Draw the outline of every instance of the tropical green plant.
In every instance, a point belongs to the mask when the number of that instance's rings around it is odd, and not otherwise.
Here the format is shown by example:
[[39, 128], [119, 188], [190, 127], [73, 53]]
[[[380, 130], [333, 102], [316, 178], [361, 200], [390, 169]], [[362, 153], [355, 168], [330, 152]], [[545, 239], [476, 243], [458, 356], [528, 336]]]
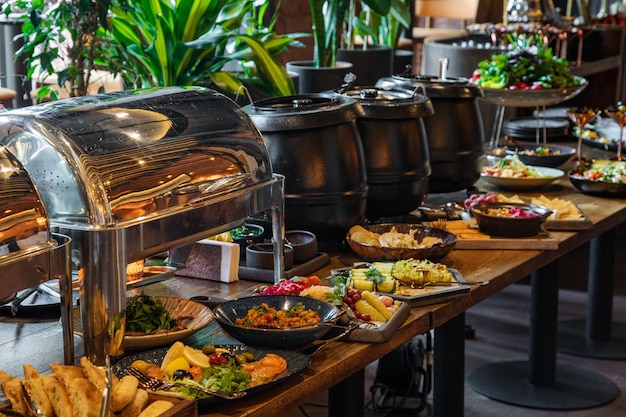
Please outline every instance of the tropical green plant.
[[354, 34], [361, 37], [366, 40], [364, 44], [384, 45], [395, 49], [398, 45], [403, 29], [410, 29], [412, 21], [411, 8], [411, 0], [391, 0], [389, 11], [385, 14], [380, 14], [370, 8], [366, 5], [363, 6], [360, 16], [353, 18]]
[[[35, 80], [43, 82], [49, 77], [56, 75], [59, 87], [68, 91], [69, 96], [79, 96], [87, 94], [93, 72], [99, 65], [103, 64], [105, 58], [103, 54], [105, 40], [99, 34], [106, 23], [109, 0], [70, 0], [50, 2], [42, 0], [14, 0], [3, 5], [3, 12], [7, 15], [11, 14], [21, 25], [21, 32], [15, 41], [23, 41], [23, 45], [16, 53], [16, 58], [23, 59], [27, 67], [27, 74], [24, 74], [25, 81]], [[54, 99], [58, 98], [58, 91], [45, 83], [38, 89], [37, 96], [41, 100], [47, 97]]]
[[268, 26], [262, 24], [269, 0], [143, 0], [113, 0], [109, 21], [111, 30], [110, 68], [122, 72], [125, 83], [130, 87], [166, 86], [173, 85], [214, 85], [227, 92], [236, 93], [243, 83], [239, 75], [226, 70], [227, 63], [242, 62], [242, 76], [258, 76], [268, 95], [275, 96], [295, 94], [295, 88], [283, 65], [273, 57], [290, 46], [299, 46], [297, 39], [302, 34], [278, 35], [273, 32], [275, 15]]
[[315, 67], [334, 67], [336, 63], [336, 53], [341, 41], [344, 20], [349, 4], [349, 0], [309, 0], [312, 24], [312, 32], [314, 40], [314, 46], [313, 61]]
[[309, 0], [312, 23], [312, 29], [314, 40], [314, 66], [319, 67], [335, 67], [337, 49], [344, 46], [351, 50], [354, 46], [354, 34], [353, 29], [355, 24], [362, 25], [364, 21], [359, 19], [357, 12], [358, 8], [368, 13], [375, 13], [383, 17], [390, 13], [392, 0]]

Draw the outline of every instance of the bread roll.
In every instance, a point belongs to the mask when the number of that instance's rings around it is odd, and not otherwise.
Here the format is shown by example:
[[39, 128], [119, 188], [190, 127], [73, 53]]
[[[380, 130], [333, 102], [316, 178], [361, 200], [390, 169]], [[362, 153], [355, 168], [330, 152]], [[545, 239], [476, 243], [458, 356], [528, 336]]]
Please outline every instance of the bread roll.
[[73, 417], [99, 417], [102, 400], [102, 394], [92, 382], [85, 378], [77, 378], [72, 380], [67, 391], [72, 407]]
[[349, 234], [351, 235], [358, 232], [367, 233], [372, 233], [360, 225], [354, 225], [356, 226], [352, 226], [349, 230]]
[[73, 417], [73, 410], [64, 384], [54, 375], [44, 375], [42, 379], [44, 389], [52, 405], [53, 410], [57, 417]]
[[110, 406], [113, 411], [121, 411], [126, 405], [130, 403], [137, 393], [138, 385], [139, 381], [134, 375], [125, 375], [115, 387], [113, 388], [111, 398]]
[[32, 365], [28, 364], [23, 366], [26, 386], [31, 398], [37, 405], [37, 406], [46, 417], [50, 417], [54, 416], [54, 413], [51, 402], [44, 388], [42, 376], [39, 373]]
[[22, 390], [23, 379], [14, 377], [5, 372], [0, 369], [0, 386], [5, 397], [11, 404], [12, 410], [27, 415], [29, 412], [29, 407]]
[[147, 391], [142, 389], [138, 389], [134, 397], [121, 411], [121, 417], [137, 417], [145, 409], [147, 405], [149, 400], [149, 396]]
[[157, 400], [149, 405], [140, 413], [138, 417], [157, 417], [161, 414], [173, 407], [173, 403], [169, 401], [161, 400]]

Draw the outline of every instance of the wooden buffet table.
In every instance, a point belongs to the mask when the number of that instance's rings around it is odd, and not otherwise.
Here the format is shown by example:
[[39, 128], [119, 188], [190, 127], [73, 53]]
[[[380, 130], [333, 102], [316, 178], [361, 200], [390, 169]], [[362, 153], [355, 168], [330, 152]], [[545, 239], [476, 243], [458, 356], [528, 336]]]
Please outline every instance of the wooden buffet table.
[[[506, 287], [553, 263], [565, 254], [614, 228], [626, 220], [626, 200], [594, 197], [580, 193], [565, 179], [539, 191], [520, 195], [543, 195], [569, 199], [580, 207], [594, 225], [592, 229], [576, 232], [551, 232], [560, 242], [557, 250], [455, 250], [441, 262], [459, 270], [467, 281], [490, 281], [490, 285], [473, 287], [468, 295], [451, 301], [412, 309], [411, 315], [390, 341], [380, 344], [341, 342], [331, 343], [314, 356], [310, 366], [290, 381], [276, 386], [259, 397], [253, 397], [222, 405], [205, 415], [210, 416], [260, 416], [277, 415], [307, 401], [312, 393], [330, 389], [329, 416], [363, 415], [363, 408], [357, 405], [363, 403], [363, 368], [418, 334], [435, 328], [435, 355], [434, 416], [463, 415], [464, 365], [464, 342], [463, 335], [465, 311]], [[218, 297], [232, 298], [251, 289], [243, 288], [251, 283], [240, 282], [232, 285], [208, 284], [208, 294]], [[359, 260], [351, 252], [331, 256], [331, 264], [316, 273], [321, 277], [328, 276], [330, 269], [350, 265]], [[181, 284], [168, 283], [172, 295], [183, 297], [198, 295], [197, 290]], [[488, 191], [488, 186], [479, 181], [476, 186]], [[462, 193], [452, 197], [462, 197]]]
[[[588, 196], [580, 193], [565, 179], [537, 192], [519, 195], [542, 195], [569, 199], [580, 207], [593, 224], [592, 229], [575, 232], [551, 232], [560, 242], [557, 250], [455, 250], [441, 262], [458, 270], [467, 281], [490, 281], [489, 285], [472, 287], [468, 295], [443, 303], [413, 308], [408, 319], [388, 342], [377, 344], [346, 342], [332, 342], [314, 355], [309, 366], [283, 383], [279, 383], [260, 394], [216, 406], [202, 414], [208, 416], [236, 416], [261, 417], [279, 415], [310, 400], [312, 393], [330, 390], [329, 416], [363, 415], [363, 376], [365, 367], [418, 334], [435, 328], [434, 416], [463, 415], [464, 363], [464, 345], [463, 332], [465, 311], [506, 287], [552, 264], [568, 252], [610, 231], [626, 220], [626, 200]], [[183, 298], [204, 295], [230, 299], [249, 294], [261, 283], [243, 281], [227, 284], [211, 281], [175, 277], [169, 280], [140, 288], [147, 294], [173, 296]], [[56, 349], [41, 357], [32, 357], [25, 351], [9, 354], [8, 347], [0, 349], [0, 368], [10, 373], [21, 374], [21, 364], [30, 363], [43, 372], [51, 361], [63, 362], [63, 352], [60, 340]], [[358, 259], [350, 252], [331, 255], [331, 264], [316, 272], [319, 277], [328, 276], [331, 268], [350, 266]], [[209, 343], [212, 335], [201, 331], [192, 337], [188, 342]], [[23, 331], [17, 338], [31, 338], [32, 342], [39, 342], [36, 333]], [[462, 199], [464, 192], [453, 195], [436, 197]], [[488, 186], [479, 181], [476, 185], [482, 190], [489, 190]], [[12, 319], [3, 319], [0, 323], [0, 336], [5, 322]], [[80, 342], [76, 352], [81, 354]], [[60, 336], [61, 329], [57, 326], [56, 330]], [[52, 330], [46, 330], [49, 337]], [[16, 365], [15, 358], [21, 358]]]

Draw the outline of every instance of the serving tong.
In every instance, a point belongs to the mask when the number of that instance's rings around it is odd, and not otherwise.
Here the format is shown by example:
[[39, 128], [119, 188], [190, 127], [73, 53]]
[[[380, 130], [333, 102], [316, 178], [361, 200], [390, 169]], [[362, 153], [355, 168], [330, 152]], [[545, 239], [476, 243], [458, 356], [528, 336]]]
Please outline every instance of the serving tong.
[[340, 333], [334, 336], [324, 340], [320, 343], [304, 347], [299, 351], [310, 356], [312, 356], [328, 344], [334, 341], [341, 339], [346, 336], [352, 331], [360, 326], [359, 322], [355, 321], [350, 321], [347, 326], [343, 326], [333, 325], [333, 328], [339, 328], [343, 330]]
[[139, 386], [142, 388], [153, 391], [166, 391], [176, 387], [183, 387], [194, 390], [225, 399], [231, 400], [240, 398], [248, 394], [244, 391], [238, 391], [228, 392], [215, 390], [198, 385], [194, 385], [176, 381], [166, 381], [158, 378], [147, 376], [136, 369], [131, 367], [127, 371], [127, 373], [136, 377], [139, 381]]

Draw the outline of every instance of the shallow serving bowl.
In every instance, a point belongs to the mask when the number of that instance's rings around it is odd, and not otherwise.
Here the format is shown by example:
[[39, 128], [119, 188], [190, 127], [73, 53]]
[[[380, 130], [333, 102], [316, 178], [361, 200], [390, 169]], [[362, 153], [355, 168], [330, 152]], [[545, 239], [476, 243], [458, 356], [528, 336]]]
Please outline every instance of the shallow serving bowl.
[[490, 175], [485, 172], [481, 172], [481, 179], [493, 185], [503, 189], [516, 190], [528, 190], [537, 189], [548, 185], [556, 181], [565, 175], [564, 171], [554, 168], [549, 167], [533, 166], [528, 165], [528, 167], [532, 168], [538, 172], [540, 176], [536, 177], [513, 178], [511, 177], [501, 177]]
[[[488, 202], [474, 205], [470, 209], [470, 213], [476, 221], [480, 230], [484, 233], [495, 236], [510, 237], [527, 237], [534, 236], [540, 233], [543, 224], [552, 212], [548, 209], [544, 207], [536, 205], [523, 203], [510, 203]], [[533, 217], [514, 217], [502, 215], [495, 215], [489, 214], [491, 210], [521, 210], [534, 213]]]
[[[165, 331], [154, 334], [136, 335], [125, 335], [124, 340], [124, 347], [133, 350], [154, 348], [171, 344], [176, 341], [181, 340], [192, 335], [209, 324], [214, 320], [214, 315], [210, 308], [200, 303], [190, 300], [171, 297], [155, 296], [153, 298], [162, 302], [163, 306], [173, 318], [183, 318], [184, 329], [172, 331]], [[82, 336], [82, 327], [80, 306], [72, 310], [72, 317], [75, 334]]]
[[[228, 334], [246, 345], [268, 347], [280, 349], [296, 349], [305, 346], [322, 337], [330, 330], [341, 315], [341, 310], [334, 305], [308, 297], [276, 295], [270, 296], [254, 296], [241, 298], [223, 303], [214, 309], [215, 319]], [[250, 309], [259, 306], [264, 303], [279, 310], [286, 310], [301, 302], [306, 309], [317, 311], [321, 319], [320, 324], [283, 328], [258, 328], [239, 325], [235, 323], [236, 319], [245, 317]]]
[[598, 180], [587, 179], [584, 174], [589, 168], [598, 168], [598, 166], [613, 164], [624, 164], [624, 162], [611, 161], [607, 160], [595, 160], [597, 161], [580, 164], [575, 170], [569, 171], [568, 176], [572, 184], [580, 191], [585, 194], [609, 197], [620, 197], [622, 198], [626, 196], [626, 183], [620, 182], [613, 182]]
[[438, 261], [448, 255], [453, 249], [456, 244], [457, 239], [454, 234], [444, 230], [415, 224], [405, 224], [401, 223], [393, 224], [389, 223], [387, 224], [367, 225], [362, 227], [371, 232], [381, 234], [390, 231], [394, 226], [399, 233], [408, 233], [416, 230], [415, 239], [420, 243], [424, 237], [437, 237], [441, 239], [443, 243], [424, 248], [393, 248], [370, 245], [352, 240], [350, 234], [347, 235], [346, 240], [351, 249], [361, 258], [368, 261], [395, 261], [405, 259], [427, 259], [433, 261]]
[[561, 145], [546, 145], [550, 151], [549, 155], [539, 155], [534, 152], [540, 145], [532, 143], [534, 144], [510, 144], [506, 146], [506, 154], [517, 154], [519, 158], [524, 164], [533, 166], [550, 167], [555, 168], [569, 161], [574, 155], [576, 151], [575, 148]]

